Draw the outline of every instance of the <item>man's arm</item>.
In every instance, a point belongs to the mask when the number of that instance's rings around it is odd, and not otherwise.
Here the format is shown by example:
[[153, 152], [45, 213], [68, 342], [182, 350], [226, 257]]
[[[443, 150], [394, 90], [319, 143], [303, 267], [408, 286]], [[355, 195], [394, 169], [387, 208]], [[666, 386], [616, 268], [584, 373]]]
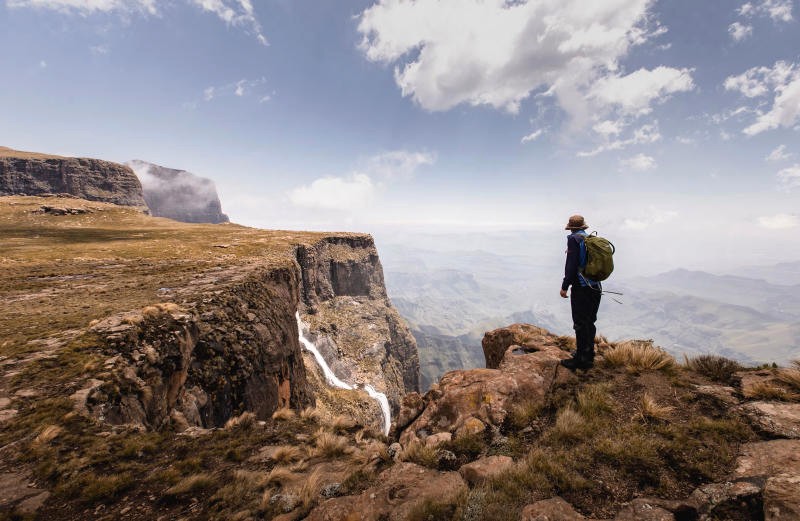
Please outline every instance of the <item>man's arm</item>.
[[562, 297], [567, 290], [568, 290], [569, 286], [578, 283], [578, 272], [580, 251], [579, 246], [576, 240], [568, 236], [567, 245], [567, 253], [565, 267], [565, 275], [561, 285]]

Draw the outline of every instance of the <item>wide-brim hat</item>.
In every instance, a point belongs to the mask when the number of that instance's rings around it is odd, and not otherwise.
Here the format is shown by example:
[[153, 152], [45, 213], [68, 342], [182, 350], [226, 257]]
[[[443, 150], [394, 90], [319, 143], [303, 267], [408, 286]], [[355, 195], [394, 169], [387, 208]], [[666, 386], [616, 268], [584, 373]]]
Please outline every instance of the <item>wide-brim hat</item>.
[[585, 222], [584, 216], [579, 215], [574, 215], [569, 218], [568, 223], [565, 228], [565, 230], [573, 230], [577, 229], [584, 230], [589, 227]]

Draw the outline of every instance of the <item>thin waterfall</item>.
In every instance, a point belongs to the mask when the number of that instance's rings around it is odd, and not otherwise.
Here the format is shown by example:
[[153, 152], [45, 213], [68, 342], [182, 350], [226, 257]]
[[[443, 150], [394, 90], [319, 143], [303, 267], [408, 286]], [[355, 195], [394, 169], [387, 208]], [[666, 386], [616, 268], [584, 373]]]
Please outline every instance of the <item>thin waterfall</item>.
[[[304, 326], [298, 311], [296, 317], [299, 334], [299, 339], [304, 348], [312, 354], [323, 372], [328, 385], [339, 388], [350, 390], [359, 389], [358, 383], [351, 385], [339, 379], [331, 369], [315, 345], [305, 337], [303, 332]], [[378, 403], [382, 411], [384, 419], [383, 431], [385, 435], [388, 435], [391, 423], [391, 413], [389, 404], [386, 395], [377, 391], [371, 385], [367, 384], [362, 387], [368, 394], [373, 399]]]

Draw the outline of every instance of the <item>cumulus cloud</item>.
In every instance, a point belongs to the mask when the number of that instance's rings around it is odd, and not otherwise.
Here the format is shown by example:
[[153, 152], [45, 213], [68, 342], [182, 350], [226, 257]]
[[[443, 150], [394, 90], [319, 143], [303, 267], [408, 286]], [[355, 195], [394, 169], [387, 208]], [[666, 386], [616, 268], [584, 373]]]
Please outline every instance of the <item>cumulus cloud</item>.
[[731, 37], [734, 41], [739, 42], [743, 40], [752, 35], [753, 30], [753, 26], [748, 24], [743, 24], [739, 22], [735, 22], [730, 24], [728, 28], [728, 32]]
[[637, 171], [647, 171], [656, 168], [657, 164], [653, 157], [642, 153], [640, 153], [629, 158], [621, 159], [620, 164], [623, 169]]
[[779, 171], [777, 175], [783, 187], [787, 189], [792, 189], [800, 186], [800, 164], [795, 164]]
[[648, 26], [651, 0], [615, 0], [589, 3], [579, 0], [380, 0], [360, 13], [358, 29], [362, 36], [360, 47], [368, 60], [394, 65], [394, 78], [403, 95], [411, 98], [425, 110], [445, 111], [462, 104], [475, 106], [484, 105], [514, 113], [518, 112], [521, 103], [535, 94], [553, 99], [570, 117], [573, 128], [583, 128], [608, 114], [639, 115], [648, 113], [652, 104], [662, 101], [671, 94], [692, 89], [691, 70], [665, 67], [639, 70], [627, 75], [620, 71], [619, 62], [634, 46], [642, 44], [665, 32], [664, 28]]
[[289, 199], [294, 205], [307, 208], [317, 208], [333, 210], [347, 210], [369, 205], [376, 196], [377, 187], [368, 175], [356, 173], [345, 177], [324, 177], [313, 181], [310, 185], [298, 187], [289, 193]]
[[786, 151], [786, 145], [781, 144], [770, 152], [765, 158], [767, 161], [774, 162], [784, 161], [792, 158], [795, 155]]
[[604, 136], [604, 142], [592, 150], [578, 152], [578, 157], [591, 157], [606, 151], [613, 150], [619, 150], [632, 145], [645, 145], [654, 143], [661, 140], [662, 136], [659, 130], [658, 121], [653, 123], [644, 125], [636, 129], [625, 139], [616, 138], [612, 139], [610, 135]]
[[[68, 13], [87, 15], [98, 13], [108, 13], [158, 15], [162, 12], [161, 8], [168, 6], [168, 2], [164, 0], [7, 0], [6, 5], [11, 8], [25, 8], [48, 9]], [[261, 25], [255, 14], [251, 0], [188, 0], [190, 4], [215, 15], [228, 25], [238, 27], [253, 35], [263, 45], [268, 45], [267, 40], [263, 34]]]
[[754, 67], [739, 75], [727, 77], [724, 83], [726, 90], [736, 91], [748, 98], [760, 99], [766, 97], [772, 96], [772, 105], [769, 111], [756, 110], [756, 120], [742, 131], [748, 135], [755, 135], [765, 131], [781, 127], [791, 127], [800, 120], [800, 65], [783, 61], [778, 61], [771, 67]]
[[631, 115], [638, 116], [650, 113], [654, 102], [663, 102], [673, 93], [694, 90], [694, 85], [690, 69], [676, 69], [668, 67], [660, 66], [652, 70], [640, 69], [630, 74], [624, 76], [612, 75], [599, 79], [590, 90], [589, 97], [599, 100], [602, 105], [617, 106], [623, 115]]
[[775, 22], [790, 22], [793, 20], [792, 9], [792, 0], [761, 0], [763, 1], [749, 2], [745, 3], [737, 10], [738, 14], [745, 17], [762, 16], [768, 16]]
[[781, 213], [776, 215], [759, 217], [758, 220], [759, 225], [767, 229], [780, 230], [794, 228], [800, 225], [800, 219], [797, 215]]
[[522, 137], [520, 142], [523, 144], [537, 140], [537, 139], [543, 135], [544, 131], [541, 129], [537, 129], [529, 134], [523, 137]]
[[289, 192], [288, 197], [292, 204], [299, 207], [341, 211], [351, 211], [371, 205], [388, 183], [412, 177], [420, 166], [434, 164], [435, 155], [424, 152], [411, 152], [403, 150], [398, 150], [375, 155], [363, 161], [359, 169], [344, 176], [329, 176], [317, 179], [310, 184], [296, 188]]

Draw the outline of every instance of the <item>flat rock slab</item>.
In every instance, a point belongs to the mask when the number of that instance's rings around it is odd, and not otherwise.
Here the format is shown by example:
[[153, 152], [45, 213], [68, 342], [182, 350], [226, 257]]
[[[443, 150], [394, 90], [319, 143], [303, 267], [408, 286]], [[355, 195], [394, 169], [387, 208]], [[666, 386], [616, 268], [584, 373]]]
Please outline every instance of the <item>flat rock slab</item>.
[[731, 406], [736, 405], [741, 402], [735, 395], [736, 392], [734, 388], [729, 386], [713, 385], [695, 385], [694, 388], [698, 394], [709, 398], [722, 405], [727, 405]]
[[758, 401], [743, 404], [739, 409], [758, 430], [770, 436], [785, 438], [800, 439], [800, 403], [790, 403], [767, 401]]
[[790, 475], [785, 474], [769, 478], [766, 483], [763, 495], [764, 511], [764, 517], [765, 521], [795, 521], [800, 520], [800, 475]]
[[614, 521], [675, 521], [675, 517], [672, 512], [660, 507], [653, 502], [643, 499], [638, 499], [633, 501], [621, 509], [615, 517]]
[[800, 475], [800, 440], [771, 440], [773, 441], [758, 442], [745, 444], [741, 447], [736, 469], [733, 476], [734, 479], [743, 479], [757, 477], [774, 476], [782, 474]]
[[310, 521], [405, 521], [413, 509], [427, 500], [442, 503], [454, 502], [458, 496], [467, 492], [467, 486], [457, 472], [439, 472], [411, 463], [398, 463], [380, 474], [376, 480], [376, 485], [366, 490], [358, 496], [349, 496], [334, 498], [324, 502], [313, 510], [305, 520]]
[[478, 485], [510, 468], [514, 464], [511, 457], [499, 455], [481, 458], [475, 461], [464, 465], [459, 469], [459, 473], [470, 486]]
[[522, 511], [521, 517], [521, 521], [583, 521], [587, 519], [584, 516], [574, 510], [572, 506], [560, 497], [554, 497], [547, 500], [538, 501], [525, 507]]
[[0, 476], [0, 509], [6, 509], [13, 506], [18, 502], [34, 496], [39, 496], [46, 491], [33, 487], [29, 486], [29, 476], [19, 473], [2, 473]]

